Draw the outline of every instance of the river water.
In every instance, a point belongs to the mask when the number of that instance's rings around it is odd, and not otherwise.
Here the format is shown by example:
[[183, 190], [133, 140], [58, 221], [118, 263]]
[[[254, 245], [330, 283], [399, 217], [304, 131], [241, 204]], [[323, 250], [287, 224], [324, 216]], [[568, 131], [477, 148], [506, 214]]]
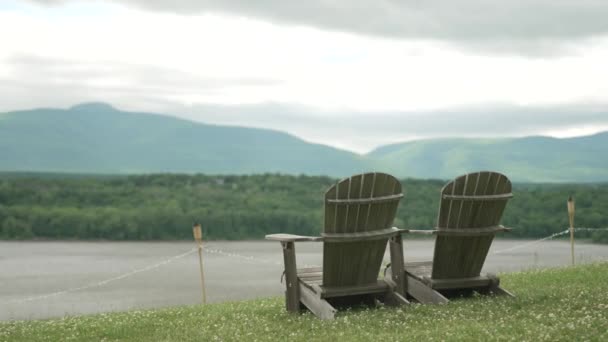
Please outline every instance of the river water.
[[[171, 257], [191, 250], [195, 244], [186, 242], [0, 242], [0, 320], [39, 319], [69, 315], [193, 304], [201, 303], [200, 278], [197, 253], [192, 253], [168, 263], [121, 279], [84, 289], [56, 293], [67, 290], [95, 284], [150, 265], [158, 264]], [[204, 263], [208, 303], [283, 295], [283, 285], [279, 283], [282, 270], [282, 251], [279, 242], [261, 241], [211, 242], [205, 244]], [[520, 240], [495, 240], [484, 267], [485, 272], [509, 272], [532, 268], [566, 265], [570, 264], [570, 246], [568, 241], [546, 241], [517, 248], [528, 241]], [[431, 260], [433, 251], [433, 240], [404, 240], [405, 261]], [[318, 243], [298, 243], [296, 247], [298, 267], [322, 264], [322, 245]], [[576, 243], [577, 263], [608, 259], [608, 245]]]

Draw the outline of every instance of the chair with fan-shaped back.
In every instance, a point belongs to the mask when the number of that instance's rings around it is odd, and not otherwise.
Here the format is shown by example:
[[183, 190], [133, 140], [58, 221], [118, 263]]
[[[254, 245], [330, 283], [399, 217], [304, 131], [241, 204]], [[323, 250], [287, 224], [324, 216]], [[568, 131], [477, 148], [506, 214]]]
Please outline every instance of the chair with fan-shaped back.
[[[325, 195], [325, 224], [320, 237], [310, 237], [287, 234], [268, 234], [265, 239], [280, 241], [283, 247], [286, 284], [286, 306], [288, 311], [297, 312], [302, 304], [321, 319], [332, 319], [336, 311], [331, 302], [339, 298], [342, 300], [361, 296], [385, 301], [388, 305], [398, 305], [407, 303], [402, 292], [404, 288], [399, 272], [395, 272], [395, 277], [384, 280], [378, 277], [387, 244], [390, 239], [391, 261], [396, 268], [403, 269], [403, 253], [399, 229], [391, 227], [402, 195], [400, 182], [392, 176], [382, 173], [366, 173], [343, 179], [328, 190]], [[295, 241], [323, 241], [323, 267], [296, 269]]]
[[435, 244], [433, 261], [405, 263], [407, 294], [419, 301], [426, 303], [444, 303], [448, 301], [446, 297], [452, 294], [470, 293], [474, 291], [484, 294], [489, 293], [513, 296], [499, 286], [499, 278], [491, 274], [480, 274], [496, 232], [509, 231], [499, 223], [508, 201], [512, 197], [510, 180], [503, 174], [488, 171], [470, 173], [459, 177], [445, 185], [441, 192], [437, 226], [432, 232], [437, 235]]

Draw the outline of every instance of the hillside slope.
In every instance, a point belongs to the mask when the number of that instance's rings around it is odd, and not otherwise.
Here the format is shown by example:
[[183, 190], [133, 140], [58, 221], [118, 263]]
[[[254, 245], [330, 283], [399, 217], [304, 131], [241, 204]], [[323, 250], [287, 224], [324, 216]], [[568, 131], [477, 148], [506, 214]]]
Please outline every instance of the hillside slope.
[[99, 103], [90, 103], [72, 107], [68, 110], [40, 109], [0, 114], [0, 154], [3, 160], [0, 166], [1, 171], [30, 171], [120, 173], [187, 172], [221, 173], [240, 174], [269, 172], [319, 174], [342, 176], [363, 168], [362, 158], [353, 153], [318, 144], [312, 144], [285, 133], [262, 129], [209, 125], [179, 119], [167, 116], [119, 111], [108, 105]]
[[517, 181], [568, 182], [591, 182], [608, 180], [608, 131], [595, 135], [575, 138], [561, 139], [546, 137], [535, 137], [496, 139], [439, 139], [415, 141], [381, 147], [367, 154], [368, 158], [376, 160], [381, 168], [404, 177], [418, 177], [447, 179], [471, 171], [488, 169], [501, 171]]
[[539, 137], [489, 139], [467, 139], [459, 138], [422, 140], [383, 146], [365, 155], [360, 155], [328, 146], [310, 143], [288, 134], [273, 130], [228, 126], [209, 125], [156, 114], [124, 112], [102, 103], [87, 103], [67, 109], [41, 109], [0, 113], [0, 171], [66, 172], [79, 173], [143, 173], [174, 172], [220, 174], [245, 174], [274, 172], [290, 174], [324, 175], [339, 177], [370, 170], [389, 172], [399, 177], [430, 178], [448, 179], [467, 172], [488, 169], [499, 171], [509, 175], [512, 180], [523, 182], [587, 182], [608, 181], [608, 132], [590, 136], [566, 139]]

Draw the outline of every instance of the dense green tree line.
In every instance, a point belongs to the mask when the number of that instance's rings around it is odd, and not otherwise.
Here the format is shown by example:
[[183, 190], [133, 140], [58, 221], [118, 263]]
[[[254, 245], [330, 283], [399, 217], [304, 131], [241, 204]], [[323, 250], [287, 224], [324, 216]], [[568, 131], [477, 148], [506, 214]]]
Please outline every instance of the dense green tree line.
[[[167, 174], [126, 176], [92, 176], [30, 175], [2, 174], [0, 178], [0, 239], [96, 239], [129, 240], [190, 239], [192, 222], [202, 222], [206, 239], [260, 239], [267, 233], [280, 232], [310, 235], [319, 233], [323, 220], [323, 192], [337, 180], [327, 177], [293, 176], [271, 174], [244, 176], [223, 176]], [[565, 229], [567, 225], [566, 201], [569, 195], [575, 196], [577, 206], [576, 225], [582, 227], [608, 227], [608, 184], [519, 184], [514, 187], [514, 198], [509, 202], [502, 224], [515, 228], [509, 237], [543, 237]], [[406, 195], [399, 208], [395, 225], [404, 228], [430, 229], [434, 226], [438, 207], [439, 192], [445, 181], [404, 179], [402, 183]], [[608, 242], [608, 232], [581, 232], [578, 236], [591, 238], [599, 242]]]

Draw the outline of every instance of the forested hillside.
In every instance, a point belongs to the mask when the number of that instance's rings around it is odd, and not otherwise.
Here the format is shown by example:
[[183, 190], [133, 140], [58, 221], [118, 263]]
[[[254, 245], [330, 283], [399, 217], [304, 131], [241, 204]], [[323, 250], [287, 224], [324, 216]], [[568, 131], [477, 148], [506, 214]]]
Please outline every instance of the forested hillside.
[[335, 176], [346, 175], [364, 169], [362, 157], [353, 153], [322, 145], [307, 142], [284, 132], [256, 128], [210, 125], [184, 120], [169, 116], [121, 111], [102, 103], [87, 103], [67, 109], [39, 109], [4, 113], [0, 113], [0, 171], [20, 171], [125, 174], [169, 172], [193, 173], [198, 172], [210, 174], [221, 173], [248, 174], [270, 172]]
[[[196, 221], [201, 222], [207, 239], [261, 239], [266, 233], [282, 232], [309, 235], [319, 234], [322, 223], [323, 192], [337, 180], [327, 177], [293, 176], [270, 174], [247, 176], [222, 176], [165, 174], [130, 176], [78, 176], [43, 174], [0, 174], [0, 239], [96, 239], [129, 240], [191, 239], [191, 224]], [[577, 206], [576, 225], [587, 227], [608, 227], [608, 183], [579, 185], [573, 184], [515, 184], [514, 198], [510, 201], [504, 216], [503, 225], [515, 228], [507, 237], [542, 237], [565, 229], [567, 225], [566, 201], [569, 195], [575, 196]], [[402, 183], [406, 195], [399, 208], [395, 225], [402, 228], [430, 229], [434, 227], [438, 206], [439, 192], [445, 181], [404, 179]], [[594, 240], [608, 242], [608, 234], [595, 232]]]
[[469, 139], [463, 138], [422, 140], [384, 146], [371, 152], [366, 156], [377, 161], [379, 166], [403, 177], [426, 178], [452, 178], [457, 175], [477, 170], [499, 170], [513, 179], [522, 182], [595, 182], [608, 180], [608, 158], [601, 157], [608, 154], [608, 131], [594, 135], [564, 139], [537, 136], [518, 138]]
[[608, 181], [608, 131], [590, 136], [565, 139], [538, 137], [479, 139], [458, 138], [421, 140], [383, 146], [367, 154], [362, 155], [328, 146], [308, 142], [289, 134], [273, 130], [243, 127], [213, 125], [179, 119], [168, 115], [120, 111], [105, 103], [87, 103], [64, 109], [38, 109], [0, 113], [0, 171], [19, 171], [124, 174], [159, 173], [250, 174], [269, 173], [319, 175], [342, 177], [371, 170], [386, 172], [402, 178], [446, 179], [482, 169], [494, 170], [507, 174], [512, 180], [520, 182], [589, 182]]

